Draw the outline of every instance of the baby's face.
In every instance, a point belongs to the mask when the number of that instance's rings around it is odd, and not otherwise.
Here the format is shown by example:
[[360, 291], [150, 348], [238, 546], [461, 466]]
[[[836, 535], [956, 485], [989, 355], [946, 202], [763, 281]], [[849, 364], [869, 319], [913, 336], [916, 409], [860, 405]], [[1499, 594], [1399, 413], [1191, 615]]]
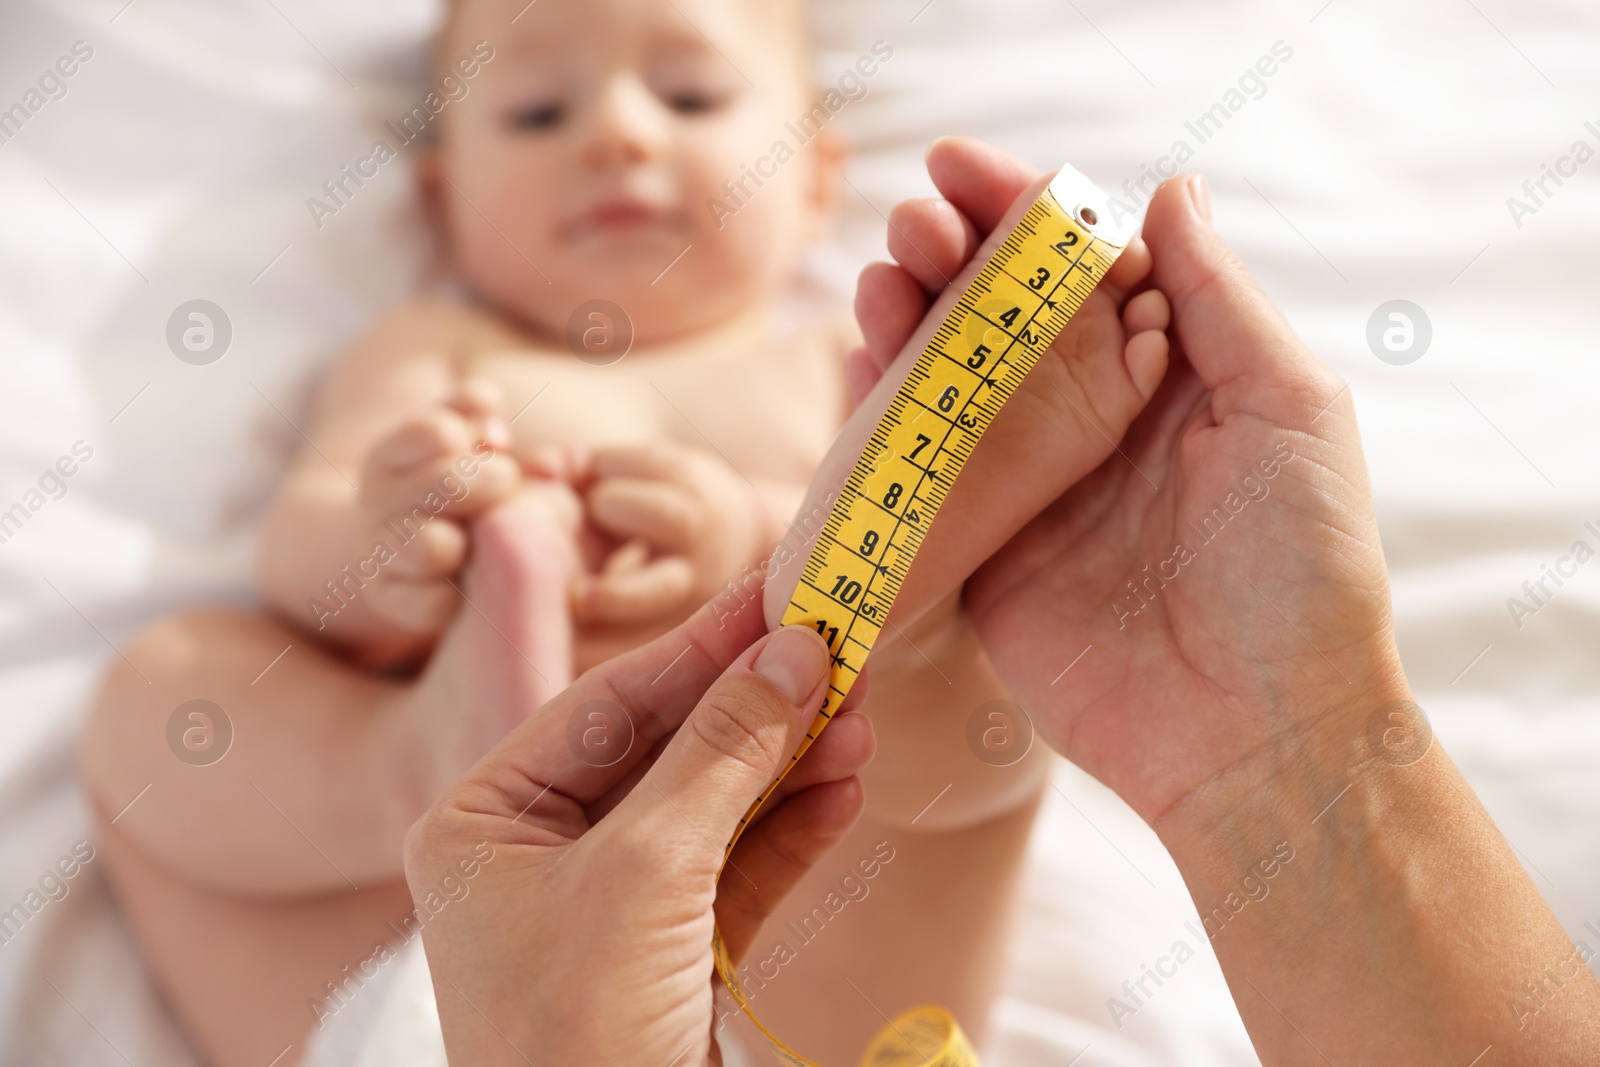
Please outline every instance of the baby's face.
[[[792, 269], [805, 243], [815, 234], [828, 199], [833, 153], [818, 139], [803, 147], [788, 128], [810, 105], [804, 59], [790, 24], [798, 4], [773, 0], [536, 0], [462, 0], [440, 58], [449, 64], [482, 39], [496, 50], [466, 95], [442, 115], [436, 190], [454, 263], [475, 289], [540, 332], [562, 337], [573, 309], [595, 298], [613, 301], [632, 318], [637, 343], [650, 343], [713, 326], [768, 296]], [[748, 177], [734, 201], [724, 183], [737, 182], [781, 141], [799, 152], [759, 187]], [[718, 200], [736, 215], [711, 209]]]

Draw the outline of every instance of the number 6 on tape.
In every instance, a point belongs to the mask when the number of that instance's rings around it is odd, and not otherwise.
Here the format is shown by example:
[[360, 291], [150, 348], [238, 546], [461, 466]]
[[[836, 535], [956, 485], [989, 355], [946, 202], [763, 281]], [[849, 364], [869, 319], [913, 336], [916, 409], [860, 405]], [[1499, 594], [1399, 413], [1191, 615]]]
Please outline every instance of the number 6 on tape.
[[[1131, 239], [1132, 226], [1112, 223], [1108, 199], [1079, 172], [1064, 167], [990, 258], [937, 330], [888, 407], [832, 509], [781, 623], [814, 626], [834, 653], [829, 690], [821, 711], [789, 763], [746, 814], [728, 852], [788, 771], [823, 730], [861, 672], [918, 549], [954, 480], [1000, 409], [1076, 313]], [[901, 1014], [876, 1036], [860, 1060], [861, 1067], [928, 1065], [935, 1067], [977, 1067], [976, 1055], [954, 1018], [941, 1008], [924, 1006]], [[796, 1067], [818, 1067], [784, 1044], [756, 1018], [719, 931], [712, 940], [717, 971], [733, 997], [772, 1044], [780, 1059]]]

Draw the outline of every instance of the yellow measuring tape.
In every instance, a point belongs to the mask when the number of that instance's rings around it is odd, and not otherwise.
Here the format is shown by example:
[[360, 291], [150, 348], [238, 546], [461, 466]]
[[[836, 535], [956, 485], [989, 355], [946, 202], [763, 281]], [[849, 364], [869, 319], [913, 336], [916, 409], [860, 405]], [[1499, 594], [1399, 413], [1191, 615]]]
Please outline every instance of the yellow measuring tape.
[[[813, 626], [834, 652], [829, 691], [819, 713], [789, 764], [749, 809], [728, 848], [729, 853], [762, 805], [831, 719], [864, 667], [920, 545], [952, 485], [995, 416], [1089, 296], [1131, 238], [1132, 227], [1113, 223], [1106, 196], [1069, 166], [1055, 177], [964, 291], [912, 368], [874, 431], [820, 533], [781, 624]], [[977, 1056], [953, 1016], [939, 1007], [919, 1007], [898, 1016], [877, 1035], [859, 1062], [861, 1066], [977, 1067]], [[713, 941], [716, 969], [732, 996], [770, 1042], [781, 1060], [796, 1067], [818, 1067], [784, 1044], [756, 1018], [719, 931]]]

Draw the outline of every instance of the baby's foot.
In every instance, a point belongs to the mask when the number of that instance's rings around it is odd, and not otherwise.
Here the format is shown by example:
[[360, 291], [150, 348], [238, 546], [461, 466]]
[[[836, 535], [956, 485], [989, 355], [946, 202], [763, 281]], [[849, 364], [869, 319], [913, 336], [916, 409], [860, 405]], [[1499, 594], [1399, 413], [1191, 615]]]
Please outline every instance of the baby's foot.
[[[1136, 237], [994, 421], [944, 501], [940, 516], [919, 548], [916, 566], [900, 592], [893, 617], [902, 628], [957, 587], [984, 561], [1045, 506], [1111, 456], [1131, 423], [1152, 397], [1167, 368], [1170, 304], [1156, 289], [1128, 298], [1150, 276], [1150, 250]], [[867, 344], [850, 375], [856, 388], [875, 373], [883, 376], [841, 432], [814, 479], [800, 514], [810, 514], [841, 488], [894, 393], [958, 297], [1045, 187], [1045, 180], [1025, 164], [977, 142], [947, 138], [929, 152], [929, 172], [947, 199], [904, 203], [892, 215], [890, 247], [899, 265], [876, 264], [862, 275], [856, 308]], [[794, 589], [809, 549], [799, 552], [765, 588], [768, 620], [775, 623]]]
[[573, 492], [562, 483], [534, 482], [478, 518], [471, 527], [471, 560], [460, 583], [461, 607], [411, 694], [406, 708], [422, 741], [436, 756], [440, 787], [455, 779], [533, 711], [570, 684], [574, 657], [570, 594], [577, 565], [575, 538], [580, 506]]

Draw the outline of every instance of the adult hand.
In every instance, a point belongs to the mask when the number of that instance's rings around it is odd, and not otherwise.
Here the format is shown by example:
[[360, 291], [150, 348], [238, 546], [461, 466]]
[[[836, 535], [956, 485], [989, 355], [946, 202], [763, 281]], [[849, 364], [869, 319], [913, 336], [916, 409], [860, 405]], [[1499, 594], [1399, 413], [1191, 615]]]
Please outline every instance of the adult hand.
[[1169, 813], [1202, 815], [1185, 802], [1217, 805], [1258, 784], [1258, 766], [1275, 769], [1301, 760], [1306, 744], [1365, 736], [1366, 722], [1380, 705], [1409, 698], [1392, 634], [1387, 576], [1353, 408], [1346, 386], [1299, 339], [1214, 231], [1203, 178], [1167, 182], [1151, 202], [1144, 230], [1154, 261], [1153, 281], [1173, 305], [1174, 357], [1165, 382], [1121, 443], [1120, 452], [1060, 498], [985, 566], [968, 586], [968, 607], [991, 654], [1020, 702], [1037, 710], [1045, 739], [1108, 785], [1157, 828]]
[[[1008, 433], [1005, 451], [1034, 458], [995, 470], [987, 435], [945, 506], [963, 517], [956, 552], [934, 578], [959, 581], [981, 564], [979, 526], [999, 527], [994, 509], [973, 509], [999, 483], [1021, 497], [1054, 487], [1048, 506], [967, 583], [966, 606], [1015, 699], [1037, 714], [1041, 735], [1153, 820], [1247, 754], [1301, 731], [1332, 704], [1357, 706], [1357, 715], [1405, 693], [1389, 628], [1387, 581], [1351, 406], [1338, 377], [1305, 349], [1210, 227], [1202, 183], [1168, 182], [1151, 204], [1144, 237], [1132, 254], [1153, 266], [1145, 293], [1126, 300], [1130, 311], [1147, 296], [1171, 303], [1176, 319], [1172, 367], [1123, 437], [1114, 418], [1102, 419], [1112, 435], [1095, 451], [1064, 438], [1073, 419], [1047, 419], [1007, 407], [994, 428]], [[966, 236], [1039, 185], [1031, 169], [979, 142], [951, 139], [934, 145], [928, 164], [951, 200], [910, 202], [897, 212], [897, 229], [918, 235], [901, 268], [881, 265], [863, 276], [859, 306], [865, 332], [881, 350], [900, 351], [930, 305], [916, 273], [922, 260], [951, 275], [963, 267], [976, 241]], [[1130, 342], [1129, 367], [1083, 367], [1083, 376], [1144, 375]], [[929, 539], [956, 521], [943, 512]], [[928, 580], [920, 554], [912, 575]], [[1057, 487], [1061, 466], [1074, 477]]]
[[713, 1039], [712, 918], [737, 961], [762, 921], [803, 872], [854, 823], [863, 799], [854, 774], [871, 757], [872, 730], [860, 714], [839, 714], [736, 848], [719, 888], [723, 850], [743, 814], [794, 751], [822, 700], [829, 655], [819, 636], [804, 627], [768, 634], [758, 608], [716, 613], [708, 607], [671, 634], [591, 671], [522, 724], [442, 797], [408, 836], [405, 861], [408, 882], [420, 902], [449, 875], [469, 893], [444, 905], [426, 926], [424, 940], [451, 1062], [467, 1064], [662, 1065], [720, 1063]]
[[[1177, 861], [1263, 1061], [1270, 1063], [1379, 1062], [1462, 1064], [1494, 1054], [1498, 1063], [1593, 1063], [1600, 988], [1429, 729], [1409, 695], [1392, 634], [1387, 579], [1351, 401], [1339, 378], [1306, 349], [1212, 228], [1204, 182], [1184, 177], [1167, 183], [1151, 201], [1143, 234], [1154, 262], [1151, 282], [1172, 304], [1174, 340], [1170, 371], [1113, 456], [1056, 500], [977, 571], [966, 587], [966, 606], [1002, 679], [1048, 742], [1106, 783], [1154, 826]], [[989, 188], [996, 204], [1029, 188], [1012, 160], [973, 142], [942, 142], [934, 151], [948, 183]], [[883, 345], [906, 340], [926, 298], [877, 278], [871, 307]], [[925, 225], [925, 256], [959, 263], [965, 244]]]

